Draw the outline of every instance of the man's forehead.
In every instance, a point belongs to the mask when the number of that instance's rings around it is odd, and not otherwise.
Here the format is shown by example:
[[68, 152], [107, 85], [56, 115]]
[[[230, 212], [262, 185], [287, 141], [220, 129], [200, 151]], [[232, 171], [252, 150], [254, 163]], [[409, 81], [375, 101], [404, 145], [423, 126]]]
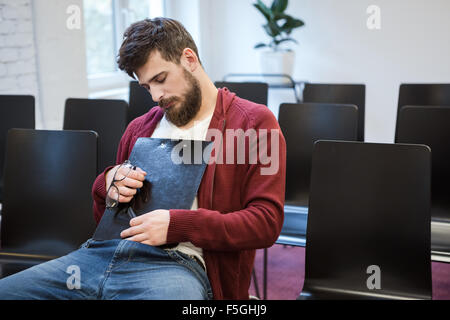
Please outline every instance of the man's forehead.
[[170, 67], [171, 62], [163, 59], [159, 51], [156, 50], [150, 54], [145, 65], [141, 67], [136, 70], [136, 75], [141, 83], [147, 83], [157, 76], [163, 72], [167, 71]]

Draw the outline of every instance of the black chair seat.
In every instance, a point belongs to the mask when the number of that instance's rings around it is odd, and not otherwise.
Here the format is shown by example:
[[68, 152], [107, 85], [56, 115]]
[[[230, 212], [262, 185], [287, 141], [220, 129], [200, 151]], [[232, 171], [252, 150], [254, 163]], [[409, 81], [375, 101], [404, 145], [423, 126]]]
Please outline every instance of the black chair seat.
[[95, 131], [98, 135], [98, 162], [97, 173], [101, 173], [109, 166], [115, 165], [116, 161], [116, 155], [119, 143], [127, 124], [127, 116], [128, 106], [126, 102], [122, 100], [94, 99], [79, 99], [71, 98], [66, 100], [65, 108], [63, 130], [90, 130]]
[[0, 202], [2, 201], [3, 193], [3, 176], [4, 162], [6, 147], [6, 141], [8, 130], [15, 128], [22, 128], [35, 129], [35, 101], [34, 96], [26, 95], [0, 95]]
[[396, 132], [395, 135], [398, 136], [399, 119], [401, 110], [403, 107], [408, 105], [413, 106], [450, 106], [450, 83], [432, 84], [417, 84], [401, 84], [399, 90], [399, 94], [397, 110]]
[[90, 131], [58, 131], [11, 129], [8, 134], [5, 165], [4, 200], [2, 208], [0, 265], [4, 276], [17, 272], [34, 265], [68, 253], [76, 249], [92, 235], [95, 227], [92, 211], [91, 187], [96, 177], [97, 157], [97, 133]]
[[0, 279], [14, 274], [22, 271], [39, 264], [40, 264], [57, 257], [50, 256], [52, 257], [43, 256], [25, 255], [9, 255], [4, 252], [0, 252]]
[[281, 234], [280, 235], [276, 242], [278, 244], [290, 245], [295, 246], [306, 246], [306, 232], [307, 222], [308, 208], [306, 207], [285, 205], [284, 210], [284, 220]]
[[279, 119], [280, 127], [286, 139], [287, 151], [287, 162], [285, 212], [285, 219], [280, 236], [276, 243], [283, 244], [304, 246], [305, 242], [309, 194], [312, 151], [315, 141], [322, 139], [353, 141], [357, 140], [358, 118], [358, 110], [356, 106], [339, 104], [323, 103], [305, 103], [301, 104], [284, 104], [280, 105]]
[[309, 204], [304, 286], [300, 298], [337, 299], [432, 299], [430, 246], [431, 173], [431, 151], [427, 146], [407, 144], [381, 144], [354, 142], [320, 141], [315, 144], [312, 163], [310, 200]]
[[365, 84], [335, 84], [313, 83], [306, 83], [303, 93], [303, 103], [322, 103], [345, 104], [355, 105], [358, 109], [357, 138], [358, 141], [364, 141], [365, 131]]
[[450, 223], [445, 223], [433, 221], [431, 224], [431, 240], [432, 260], [435, 261], [450, 263]]
[[214, 83], [217, 88], [224, 88], [224, 87], [228, 88], [231, 92], [235, 93], [238, 97], [260, 104], [267, 106], [268, 102], [268, 84], [260, 82], [223, 82], [217, 81]]
[[[435, 251], [444, 252], [450, 255], [450, 164], [450, 149], [447, 142], [450, 141], [450, 106], [402, 106], [398, 115], [395, 141], [399, 143], [408, 143], [423, 144], [431, 147], [432, 157], [431, 221], [437, 224], [432, 229], [431, 244], [433, 260], [442, 254]], [[446, 88], [450, 91], [450, 85]]]
[[129, 124], [132, 120], [145, 114], [152, 108], [158, 104], [153, 101], [151, 94], [144, 88], [140, 86], [138, 81], [130, 81], [129, 86], [129, 105], [127, 119], [127, 124]]
[[395, 295], [375, 294], [373, 293], [369, 294], [365, 294], [361, 292], [352, 292], [349, 290], [340, 290], [338, 291], [330, 289], [324, 288], [323, 289], [303, 291], [301, 293], [296, 300], [394, 300], [392, 299], [399, 300], [426, 299], [428, 297], [416, 296], [418, 297], [404, 296]]

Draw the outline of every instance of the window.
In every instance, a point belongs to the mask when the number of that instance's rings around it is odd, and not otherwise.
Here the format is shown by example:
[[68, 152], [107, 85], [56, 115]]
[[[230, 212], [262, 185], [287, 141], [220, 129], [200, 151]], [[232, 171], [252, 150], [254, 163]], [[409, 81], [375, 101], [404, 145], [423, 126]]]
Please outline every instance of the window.
[[86, 44], [87, 72], [89, 80], [90, 91], [96, 91], [110, 88], [117, 87], [119, 83], [124, 84], [124, 80], [130, 80], [118, 70], [116, 59], [118, 51], [122, 42], [124, 30], [132, 23], [147, 18], [153, 18], [159, 16], [164, 16], [164, 0], [83, 0]]
[[84, 0], [84, 10], [86, 41], [87, 71], [88, 75], [112, 72], [116, 70], [114, 58], [115, 48], [114, 36], [113, 11], [112, 0]]

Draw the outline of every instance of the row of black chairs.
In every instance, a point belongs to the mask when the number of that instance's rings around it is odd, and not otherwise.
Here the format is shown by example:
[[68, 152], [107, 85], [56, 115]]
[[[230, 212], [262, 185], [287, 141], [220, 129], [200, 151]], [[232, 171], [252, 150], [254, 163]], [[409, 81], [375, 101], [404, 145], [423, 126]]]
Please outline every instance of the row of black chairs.
[[[364, 141], [365, 85], [311, 84], [306, 83], [303, 94], [304, 101], [311, 102], [300, 104], [282, 104], [279, 109], [278, 120], [287, 142], [287, 168], [285, 218], [282, 232], [276, 243], [287, 245], [302, 246], [306, 245], [312, 152], [314, 142], [321, 139], [328, 139], [348, 141]], [[450, 189], [447, 185], [449, 174], [450, 150], [446, 146], [450, 133], [450, 84], [401, 84], [398, 103], [398, 112], [395, 139], [395, 143], [418, 143], [430, 146], [433, 152], [432, 191], [432, 260], [450, 262]], [[232, 83], [216, 82], [216, 86], [226, 86], [243, 98], [263, 104], [267, 100], [268, 84], [248, 83]], [[267, 294], [267, 249], [264, 253], [264, 298]], [[408, 104], [417, 105], [422, 106], [408, 106]]]
[[[432, 298], [430, 247], [431, 150], [428, 146], [407, 144], [381, 144], [319, 140], [314, 144], [312, 163], [304, 286], [298, 299], [374, 299], [378, 298], [397, 299], [428, 299]], [[90, 187], [96, 176], [97, 134], [91, 131], [53, 131], [22, 129], [13, 129], [8, 132], [5, 183], [5, 200], [3, 204], [1, 233], [0, 270], [3, 277], [72, 251], [92, 234], [94, 227], [91, 211]]]
[[[338, 106], [325, 105], [309, 104], [309, 106], [305, 104], [303, 108], [313, 110], [313, 113], [316, 112], [320, 114], [321, 109], [328, 110], [328, 116], [332, 115], [332, 114], [338, 110], [346, 110], [345, 112], [349, 117], [354, 119], [359, 117], [358, 112], [358, 108], [355, 106], [339, 106], [339, 108], [335, 108]], [[301, 108], [294, 107], [286, 105], [286, 109], [283, 105], [280, 109], [280, 114], [279, 118], [281, 126], [286, 137], [286, 129], [283, 129], [282, 120], [283, 116], [282, 115], [282, 110], [287, 109], [293, 110], [293, 111], [298, 113]], [[315, 119], [313, 115], [310, 119], [309, 124], [315, 124], [317, 125], [321, 123], [320, 121], [326, 121], [322, 123], [327, 123], [327, 116], [325, 113], [324, 117], [316, 117]], [[339, 137], [333, 136], [329, 138], [337, 139], [352, 140], [356, 140], [356, 138], [350, 139], [346, 136], [341, 138]], [[320, 135], [312, 138], [313, 141], [319, 139], [320, 139]], [[242, 93], [237, 93], [242, 97], [247, 98]], [[289, 149], [288, 150], [288, 163], [289, 161]], [[336, 118], [333, 117], [332, 120], [334, 121]], [[293, 118], [288, 116], [287, 119]], [[354, 124], [359, 122], [355, 122], [351, 122]], [[353, 132], [355, 128], [353, 124]], [[290, 145], [288, 141], [288, 147], [288, 149]], [[288, 164], [288, 171], [289, 169], [289, 163]], [[237, 91], [235, 88], [233, 91]], [[149, 95], [145, 92], [147, 95], [149, 98]], [[289, 173], [288, 176], [292, 176]], [[331, 118], [328, 118], [328, 122], [329, 120]], [[289, 182], [287, 181], [287, 182], [289, 186]], [[289, 219], [285, 220], [288, 221]], [[299, 144], [299, 142], [296, 143]]]
[[[63, 126], [63, 130], [93, 130], [99, 134], [99, 142], [97, 172], [102, 172], [108, 166], [115, 162], [117, 149], [120, 139], [128, 124], [134, 119], [146, 113], [151, 108], [156, 105], [147, 91], [140, 86], [137, 81], [131, 81], [129, 89], [129, 103], [122, 100], [86, 99], [76, 99], [70, 98], [66, 100]], [[22, 128], [35, 129], [35, 98], [30, 95], [0, 95], [0, 203], [2, 199], [2, 182], [7, 131], [12, 128]]]
[[[115, 154], [118, 142], [127, 124], [135, 118], [144, 114], [152, 107], [156, 105], [146, 90], [139, 86], [138, 81], [131, 81], [129, 87], [129, 105], [120, 100], [104, 100], [70, 99], [66, 101], [64, 122], [63, 129], [73, 129], [77, 130], [84, 129], [93, 130], [99, 133], [99, 152], [98, 167], [99, 173], [115, 159]], [[358, 111], [358, 122], [357, 141], [364, 141], [365, 101], [365, 85], [341, 84], [316, 84], [306, 83], [303, 94], [303, 102], [334, 103], [357, 105]], [[0, 111], [2, 116], [0, 120], [0, 182], [2, 176], [2, 166], [6, 133], [9, 128], [34, 128], [35, 119], [34, 108], [34, 96], [0, 96]], [[406, 105], [450, 105], [449, 85], [417, 85], [405, 84], [400, 86], [399, 107]], [[267, 105], [268, 95], [268, 85], [264, 83], [247, 83], [215, 82], [217, 87], [227, 87], [240, 96], [252, 101]], [[0, 183], [0, 201], [2, 192]]]

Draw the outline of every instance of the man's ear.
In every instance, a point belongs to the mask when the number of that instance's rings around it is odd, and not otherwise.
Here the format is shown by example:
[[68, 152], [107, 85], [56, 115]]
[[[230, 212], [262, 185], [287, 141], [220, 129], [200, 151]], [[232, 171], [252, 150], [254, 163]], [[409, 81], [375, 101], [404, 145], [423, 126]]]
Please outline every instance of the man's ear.
[[182, 53], [181, 58], [180, 60], [182, 65], [188, 70], [192, 72], [193, 72], [197, 69], [199, 65], [199, 61], [197, 56], [193, 50], [189, 48], [185, 48]]

